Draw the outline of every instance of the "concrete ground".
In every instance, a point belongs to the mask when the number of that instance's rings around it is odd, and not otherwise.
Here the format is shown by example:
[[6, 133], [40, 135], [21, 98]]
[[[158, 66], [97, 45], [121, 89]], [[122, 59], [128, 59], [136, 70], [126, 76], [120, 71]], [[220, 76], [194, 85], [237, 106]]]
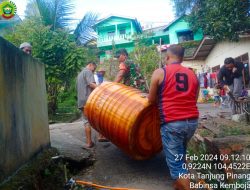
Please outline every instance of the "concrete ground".
[[[92, 135], [95, 140], [96, 145], [92, 150], [88, 151], [81, 148], [84, 145], [85, 139], [82, 123], [78, 121], [78, 122], [67, 124], [56, 124], [50, 126], [51, 142], [52, 146], [60, 149], [65, 146], [67, 147], [65, 151], [74, 152], [70, 154], [75, 154], [87, 158], [90, 154], [94, 155], [95, 161], [94, 165], [80, 172], [75, 178], [80, 180], [87, 181], [107, 186], [132, 188], [148, 190], [172, 190], [171, 185], [173, 181], [170, 177], [168, 169], [165, 162], [165, 156], [162, 152], [150, 160], [142, 161], [135, 161], [130, 158], [114, 145], [109, 142], [97, 142], [96, 132]], [[212, 116], [224, 115], [229, 116], [229, 109], [221, 109], [213, 107], [212, 104], [199, 104], [200, 115], [203, 116], [208, 114]]]

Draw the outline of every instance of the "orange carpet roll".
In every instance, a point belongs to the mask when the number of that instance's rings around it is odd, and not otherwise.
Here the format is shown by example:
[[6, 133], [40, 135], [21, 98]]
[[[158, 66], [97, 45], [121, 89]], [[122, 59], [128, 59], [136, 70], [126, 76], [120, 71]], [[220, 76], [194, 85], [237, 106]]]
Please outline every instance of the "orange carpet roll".
[[150, 105], [146, 97], [138, 90], [118, 83], [110, 82], [104, 82], [93, 91], [89, 97], [84, 109], [87, 117], [92, 127], [102, 134], [122, 150], [134, 159], [139, 160], [148, 159], [162, 150], [162, 146], [160, 134], [160, 127], [159, 112], [156, 105]]

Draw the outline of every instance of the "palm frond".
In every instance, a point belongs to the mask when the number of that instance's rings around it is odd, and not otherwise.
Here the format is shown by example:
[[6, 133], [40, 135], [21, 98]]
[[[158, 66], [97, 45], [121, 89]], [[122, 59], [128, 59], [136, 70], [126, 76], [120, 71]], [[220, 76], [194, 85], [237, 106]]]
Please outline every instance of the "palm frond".
[[69, 26], [72, 20], [72, 16], [74, 12], [73, 11], [75, 7], [72, 1], [66, 0], [54, 0], [56, 1], [55, 8], [56, 12], [55, 17], [55, 28], [64, 28]]
[[60, 28], [70, 27], [69, 26], [72, 20], [71, 15], [73, 14], [74, 4], [71, 2], [73, 1], [63, 0], [36, 0], [37, 5], [41, 16], [43, 21], [44, 21], [45, 25], [50, 25], [53, 30]]
[[97, 34], [95, 32], [93, 28], [93, 26], [96, 22], [98, 17], [98, 14], [90, 12], [89, 12], [84, 15], [84, 16], [77, 26], [74, 32], [75, 37], [78, 45], [84, 45], [90, 41], [97, 38]]

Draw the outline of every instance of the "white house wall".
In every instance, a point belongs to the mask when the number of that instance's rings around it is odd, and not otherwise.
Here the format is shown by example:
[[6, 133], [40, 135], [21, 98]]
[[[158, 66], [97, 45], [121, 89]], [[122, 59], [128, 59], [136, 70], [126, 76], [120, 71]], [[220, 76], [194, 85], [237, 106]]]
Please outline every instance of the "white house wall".
[[241, 38], [239, 42], [221, 42], [217, 43], [205, 61], [206, 66], [211, 68], [216, 66], [218, 65], [222, 66], [224, 63], [225, 58], [229, 57], [233, 57], [233, 58], [237, 57], [246, 53], [250, 56], [250, 37], [244, 37], [246, 38]]
[[191, 60], [187, 61], [183, 61], [182, 65], [186, 67], [188, 67], [192, 68], [198, 73], [202, 73], [204, 65], [205, 65], [205, 61], [201, 60]]

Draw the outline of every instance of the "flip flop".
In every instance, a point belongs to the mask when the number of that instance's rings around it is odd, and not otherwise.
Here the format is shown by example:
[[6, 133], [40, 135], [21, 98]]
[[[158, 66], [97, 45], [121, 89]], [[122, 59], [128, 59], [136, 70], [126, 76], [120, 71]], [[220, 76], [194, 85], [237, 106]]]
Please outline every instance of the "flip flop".
[[101, 138], [97, 140], [99, 141], [97, 142], [109, 142], [109, 140], [105, 138]]

